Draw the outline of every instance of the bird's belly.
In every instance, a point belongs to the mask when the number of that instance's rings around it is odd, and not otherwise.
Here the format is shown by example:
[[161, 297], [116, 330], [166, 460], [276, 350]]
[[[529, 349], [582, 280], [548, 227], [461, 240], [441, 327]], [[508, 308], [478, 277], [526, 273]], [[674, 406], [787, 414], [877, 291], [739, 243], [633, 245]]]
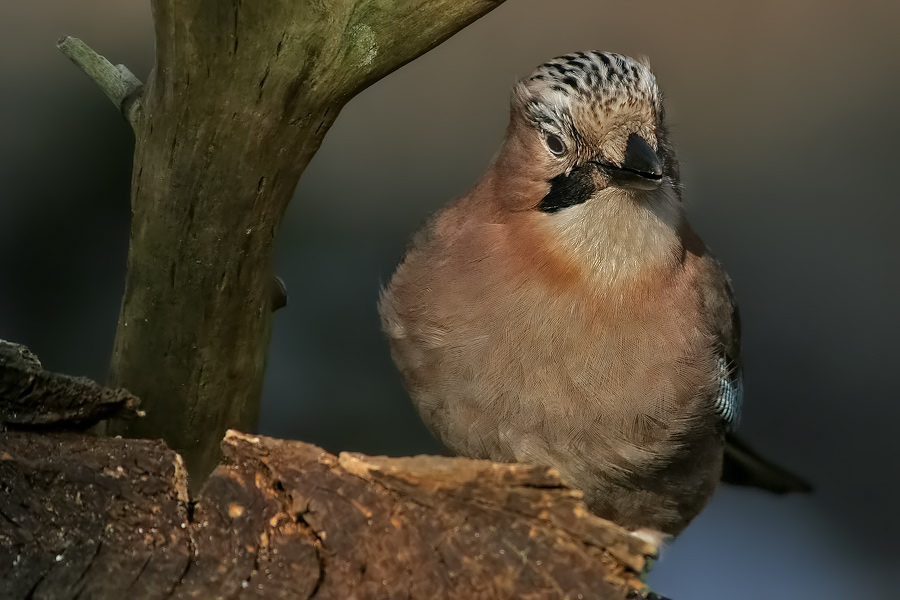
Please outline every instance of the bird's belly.
[[[424, 420], [445, 445], [459, 455], [502, 461], [519, 461], [556, 467], [568, 483], [584, 491], [590, 506], [601, 515], [626, 525], [648, 526], [672, 532], [684, 526], [706, 502], [719, 476], [714, 462], [719, 442], [708, 411], [713, 358], [706, 335], [686, 316], [672, 310], [603, 314], [570, 307], [547, 307], [541, 311], [525, 302], [511, 307], [493, 306], [489, 315], [470, 315], [469, 326], [443, 329], [415, 352], [416, 360], [403, 369], [411, 393]], [[647, 511], [639, 497], [672, 514], [643, 525], [641, 514]], [[677, 513], [685, 511], [667, 506], [689, 506], [690, 516], [685, 521]], [[565, 315], [548, 321], [546, 314]], [[698, 501], [698, 488], [705, 490]]]

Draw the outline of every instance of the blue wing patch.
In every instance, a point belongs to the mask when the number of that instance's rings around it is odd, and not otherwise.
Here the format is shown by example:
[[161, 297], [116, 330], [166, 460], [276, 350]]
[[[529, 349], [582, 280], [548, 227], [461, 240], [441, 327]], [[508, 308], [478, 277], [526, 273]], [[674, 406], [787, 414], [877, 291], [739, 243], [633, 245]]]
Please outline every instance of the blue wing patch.
[[724, 356], [720, 356], [718, 360], [717, 378], [718, 382], [718, 390], [714, 402], [714, 407], [717, 414], [725, 421], [729, 428], [733, 428], [739, 420], [742, 403], [743, 391], [742, 376], [740, 368]]

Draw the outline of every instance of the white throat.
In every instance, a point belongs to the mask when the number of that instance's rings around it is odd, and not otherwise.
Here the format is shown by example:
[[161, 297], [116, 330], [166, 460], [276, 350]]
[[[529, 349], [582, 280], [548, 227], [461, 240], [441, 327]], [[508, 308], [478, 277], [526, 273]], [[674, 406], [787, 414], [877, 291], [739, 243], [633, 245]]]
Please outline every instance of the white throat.
[[617, 188], [606, 188], [586, 202], [548, 215], [548, 222], [554, 234], [583, 267], [586, 276], [596, 280], [597, 284], [610, 286], [636, 280], [649, 269], [663, 267], [676, 261], [680, 253], [680, 243], [678, 231], [683, 219], [683, 209], [671, 186], [665, 184], [661, 188], [639, 199], [633, 198], [630, 193]]

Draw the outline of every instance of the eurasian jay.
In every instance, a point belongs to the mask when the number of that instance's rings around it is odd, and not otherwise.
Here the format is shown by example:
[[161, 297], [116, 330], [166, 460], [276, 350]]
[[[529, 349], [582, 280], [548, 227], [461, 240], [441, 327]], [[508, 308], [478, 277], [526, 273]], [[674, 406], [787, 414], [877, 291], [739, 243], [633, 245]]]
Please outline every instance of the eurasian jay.
[[514, 87], [505, 143], [472, 191], [440, 210], [415, 235], [378, 304], [394, 361], [424, 422], [448, 449], [461, 456], [553, 466], [567, 483], [581, 490], [593, 512], [656, 540], [679, 533], [707, 504], [724, 473], [726, 480], [782, 492], [808, 490], [807, 483], [759, 457], [730, 433], [741, 409], [740, 323], [729, 278], [686, 220], [677, 159], [669, 138], [660, 91], [647, 63], [617, 54], [591, 52], [566, 55], [544, 64]]

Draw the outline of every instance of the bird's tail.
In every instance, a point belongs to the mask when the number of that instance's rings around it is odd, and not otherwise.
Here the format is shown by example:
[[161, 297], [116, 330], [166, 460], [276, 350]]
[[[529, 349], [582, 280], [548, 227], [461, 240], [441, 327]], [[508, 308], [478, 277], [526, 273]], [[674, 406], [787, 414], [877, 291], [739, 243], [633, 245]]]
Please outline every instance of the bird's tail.
[[813, 488], [807, 481], [775, 464], [760, 455], [745, 442], [730, 432], [726, 437], [726, 442], [722, 477], [722, 481], [733, 485], [755, 487], [777, 494], [796, 493], [810, 493]]

